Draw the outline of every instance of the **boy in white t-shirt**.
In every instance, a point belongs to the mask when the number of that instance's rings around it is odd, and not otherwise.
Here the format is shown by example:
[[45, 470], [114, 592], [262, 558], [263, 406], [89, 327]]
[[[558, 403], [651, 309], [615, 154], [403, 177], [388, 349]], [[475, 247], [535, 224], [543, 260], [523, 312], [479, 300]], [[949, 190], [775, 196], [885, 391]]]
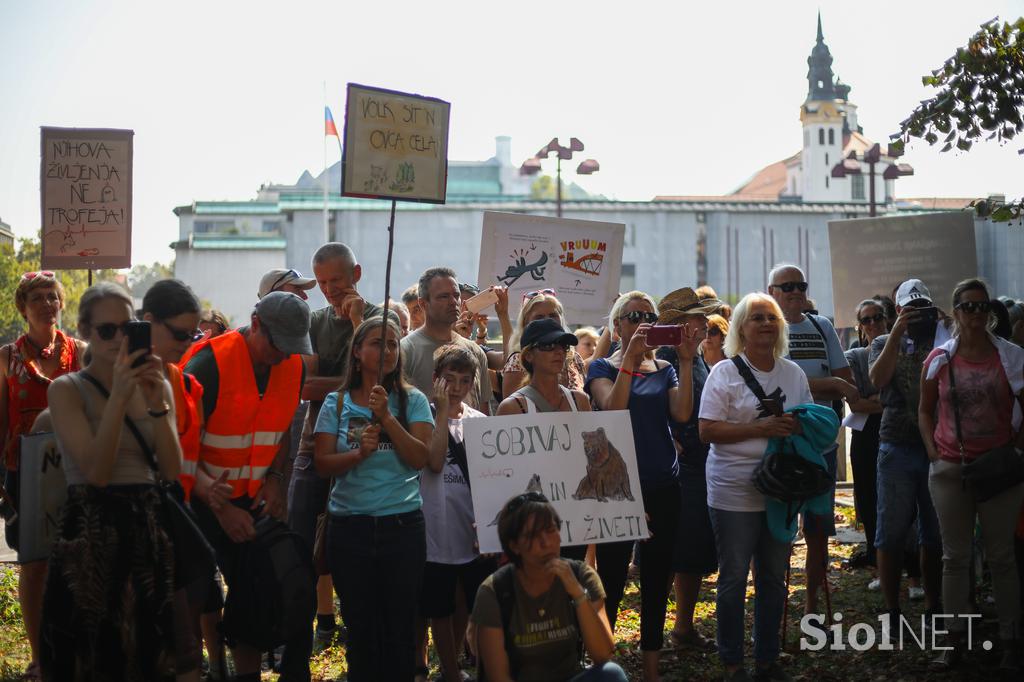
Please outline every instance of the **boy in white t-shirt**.
[[[430, 442], [428, 465], [421, 472], [420, 487], [426, 524], [427, 560], [424, 570], [420, 615], [423, 620], [421, 632], [421, 664], [426, 662], [426, 620], [429, 619], [444, 680], [462, 681], [457, 658], [479, 584], [496, 569], [496, 560], [479, 556], [463, 438], [463, 420], [487, 416], [464, 402], [474, 387], [478, 366], [477, 358], [462, 344], [448, 344], [437, 349], [434, 354], [433, 391], [431, 397], [436, 414], [434, 434]], [[461, 583], [467, 609], [456, 614], [457, 590]]]

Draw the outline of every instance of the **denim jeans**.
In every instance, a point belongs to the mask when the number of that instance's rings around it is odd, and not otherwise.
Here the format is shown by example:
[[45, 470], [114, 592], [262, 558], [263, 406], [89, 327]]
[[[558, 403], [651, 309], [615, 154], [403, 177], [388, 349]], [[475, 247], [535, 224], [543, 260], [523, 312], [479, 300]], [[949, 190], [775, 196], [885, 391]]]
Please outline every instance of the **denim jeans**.
[[780, 627], [786, 597], [785, 576], [790, 554], [790, 545], [775, 540], [768, 527], [766, 512], [742, 512], [709, 508], [718, 551], [720, 569], [717, 588], [717, 642], [720, 658], [725, 665], [742, 664], [744, 652], [744, 611], [747, 579], [752, 557], [755, 569], [754, 636], [754, 656], [757, 663], [768, 664], [777, 659], [780, 648]]
[[341, 614], [348, 628], [347, 664], [349, 681], [413, 680], [415, 665], [415, 623], [420, 597], [422, 577], [426, 556], [425, 522], [421, 510], [380, 517], [358, 516], [330, 516], [328, 530], [328, 561], [335, 589], [340, 597]]
[[924, 546], [939, 549], [942, 543], [938, 520], [929, 489], [929, 461], [923, 445], [901, 444], [882, 442], [879, 447], [877, 466], [877, 524], [875, 540], [876, 548], [892, 552], [903, 552], [907, 535], [913, 524], [916, 515], [918, 526], [918, 543]]
[[600, 665], [592, 665], [569, 680], [569, 682], [627, 682], [628, 679], [624, 670], [617, 664], [610, 661]]
[[311, 453], [302, 453], [295, 457], [287, 495], [288, 523], [290, 528], [308, 542], [311, 552], [314, 544], [316, 524], [318, 516], [325, 511], [326, 505], [330, 490], [330, 479], [318, 475], [313, 465]]

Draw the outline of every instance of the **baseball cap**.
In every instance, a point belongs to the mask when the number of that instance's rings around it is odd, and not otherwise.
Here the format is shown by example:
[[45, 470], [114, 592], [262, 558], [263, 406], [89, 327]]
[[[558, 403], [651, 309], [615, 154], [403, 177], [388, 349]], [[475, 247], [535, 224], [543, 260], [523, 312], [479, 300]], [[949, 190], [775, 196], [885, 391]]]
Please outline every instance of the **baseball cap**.
[[563, 328], [557, 320], [546, 318], [529, 323], [524, 331], [520, 340], [520, 350], [541, 343], [561, 343], [574, 346], [578, 344], [577, 337]]
[[297, 271], [293, 269], [272, 269], [263, 275], [260, 281], [258, 296], [261, 299], [271, 292], [279, 290], [280, 287], [286, 284], [291, 284], [305, 290], [313, 288], [316, 284], [316, 280], [311, 278], [305, 278]]
[[254, 312], [269, 333], [274, 347], [283, 353], [313, 355], [313, 350], [309, 341], [310, 313], [308, 305], [295, 294], [288, 292], [273, 291], [264, 296], [256, 305]]
[[903, 307], [917, 300], [923, 300], [930, 304], [933, 302], [930, 292], [921, 280], [917, 279], [908, 279], [901, 284], [897, 289], [895, 298], [895, 302], [898, 306]]
[[699, 299], [693, 289], [686, 287], [671, 292], [662, 299], [658, 306], [659, 311], [658, 324], [680, 324], [686, 315], [709, 314], [717, 312], [723, 304], [720, 300], [713, 298]]

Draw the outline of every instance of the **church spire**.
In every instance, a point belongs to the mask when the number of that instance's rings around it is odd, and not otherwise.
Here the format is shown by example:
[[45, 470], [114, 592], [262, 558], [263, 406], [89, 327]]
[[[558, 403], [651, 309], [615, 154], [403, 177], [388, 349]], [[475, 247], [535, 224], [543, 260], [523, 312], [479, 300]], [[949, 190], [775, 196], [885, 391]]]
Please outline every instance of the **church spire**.
[[809, 66], [808, 75], [809, 88], [808, 93], [808, 101], [832, 100], [836, 98], [831, 67], [833, 61], [828, 46], [824, 43], [820, 12], [818, 14], [816, 43], [807, 61]]

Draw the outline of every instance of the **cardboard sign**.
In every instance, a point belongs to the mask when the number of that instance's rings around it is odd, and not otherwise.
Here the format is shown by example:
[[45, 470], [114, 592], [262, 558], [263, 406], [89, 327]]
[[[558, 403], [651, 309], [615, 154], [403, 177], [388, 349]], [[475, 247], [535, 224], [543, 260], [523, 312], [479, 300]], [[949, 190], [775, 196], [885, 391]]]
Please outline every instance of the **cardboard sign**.
[[435, 203], [444, 203], [446, 198], [447, 158], [450, 103], [438, 99], [349, 83], [347, 97], [342, 167], [342, 195], [349, 196]]
[[603, 324], [618, 293], [625, 231], [624, 224], [506, 213], [484, 212], [478, 279], [481, 288], [497, 283], [508, 287], [510, 315], [514, 321], [522, 304], [524, 293], [552, 289], [564, 308], [567, 324]]
[[24, 563], [47, 558], [59, 531], [61, 511], [67, 496], [67, 487], [61, 454], [58, 449], [55, 433], [41, 433], [21, 436], [19, 523], [19, 544], [18, 561]]
[[645, 539], [649, 536], [639, 481], [629, 412], [625, 411], [539, 413], [464, 420], [463, 427], [479, 546], [482, 553], [501, 552], [497, 531], [497, 515], [510, 498], [528, 491], [542, 492], [556, 508], [562, 520], [561, 537], [563, 546]]
[[918, 278], [928, 287], [935, 305], [949, 313], [953, 288], [959, 281], [977, 275], [977, 262], [973, 213], [968, 212], [950, 212], [861, 219], [829, 221], [829, 231], [834, 309], [837, 328], [856, 326], [855, 309], [859, 302], [878, 294], [891, 295], [894, 288], [907, 279]]
[[126, 268], [131, 266], [133, 130], [126, 130], [43, 127], [41, 137], [41, 212], [42, 238], [41, 267], [45, 269], [75, 269]]

